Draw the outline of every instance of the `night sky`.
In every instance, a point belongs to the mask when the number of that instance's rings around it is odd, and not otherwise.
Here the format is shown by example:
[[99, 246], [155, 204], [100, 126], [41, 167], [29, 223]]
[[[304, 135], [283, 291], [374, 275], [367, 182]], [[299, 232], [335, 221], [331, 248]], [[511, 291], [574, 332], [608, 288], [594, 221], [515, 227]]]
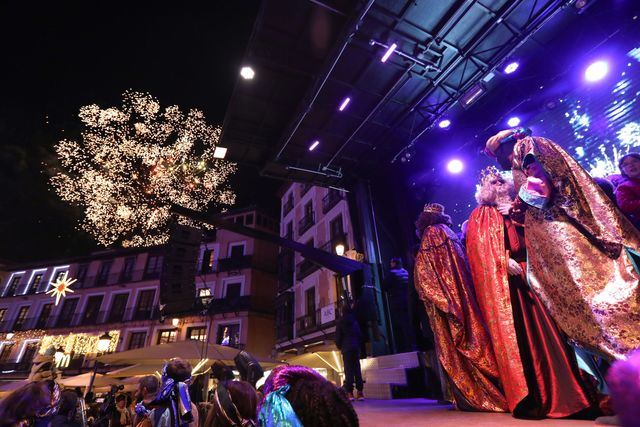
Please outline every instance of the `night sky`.
[[[2, 196], [0, 207], [0, 259], [11, 261], [36, 260], [82, 254], [95, 249], [95, 243], [84, 233], [76, 229], [79, 212], [63, 204], [47, 186], [49, 165], [54, 163], [52, 147], [57, 140], [79, 135], [78, 109], [83, 105], [94, 103], [104, 107], [120, 105], [121, 95], [126, 89], [148, 92], [158, 98], [163, 106], [177, 104], [183, 109], [200, 108], [211, 124], [221, 124], [259, 7], [258, 1], [226, 2], [173, 2], [171, 8], [155, 3], [127, 2], [27, 2], [11, 1], [0, 7], [0, 38], [2, 46], [0, 109], [0, 185]], [[272, 206], [276, 202], [273, 193], [256, 184], [261, 182], [256, 171], [240, 168], [235, 187], [238, 192], [238, 206], [254, 203]]]

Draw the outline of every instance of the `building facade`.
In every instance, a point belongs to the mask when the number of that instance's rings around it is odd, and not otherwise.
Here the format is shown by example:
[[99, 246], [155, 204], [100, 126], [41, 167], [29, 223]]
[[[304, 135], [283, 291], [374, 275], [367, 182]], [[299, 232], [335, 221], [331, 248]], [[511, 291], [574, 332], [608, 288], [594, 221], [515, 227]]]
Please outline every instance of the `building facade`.
[[[277, 336], [276, 351], [284, 353], [299, 353], [311, 348], [334, 349], [335, 322], [339, 314], [339, 304], [344, 297], [348, 282], [331, 271], [305, 259], [299, 254], [287, 249], [280, 249], [278, 284], [278, 294], [276, 306], [276, 326]], [[339, 252], [346, 251], [354, 247], [354, 237], [345, 193], [337, 190], [297, 183], [291, 183], [281, 189], [281, 199], [282, 205], [280, 227], [281, 236], [331, 252], [335, 253], [337, 247], [341, 246]]]
[[[67, 369], [81, 371], [91, 366], [96, 355], [98, 337], [108, 331], [112, 338], [109, 351], [121, 351], [187, 339], [202, 340], [245, 349], [258, 356], [270, 356], [275, 342], [273, 303], [277, 287], [277, 247], [273, 244], [255, 240], [220, 228], [213, 233], [206, 233], [200, 246], [195, 283], [195, 294], [183, 296], [193, 301], [192, 309], [169, 317], [164, 315], [160, 303], [164, 247], [109, 250], [95, 253], [86, 257], [5, 268], [0, 288], [0, 379], [25, 378], [36, 354], [51, 347], [64, 350], [66, 359], [63, 364]], [[278, 229], [277, 221], [253, 207], [226, 213], [225, 218], [246, 226], [274, 232]], [[46, 291], [52, 288], [51, 284], [65, 277], [75, 280], [58, 304]]]

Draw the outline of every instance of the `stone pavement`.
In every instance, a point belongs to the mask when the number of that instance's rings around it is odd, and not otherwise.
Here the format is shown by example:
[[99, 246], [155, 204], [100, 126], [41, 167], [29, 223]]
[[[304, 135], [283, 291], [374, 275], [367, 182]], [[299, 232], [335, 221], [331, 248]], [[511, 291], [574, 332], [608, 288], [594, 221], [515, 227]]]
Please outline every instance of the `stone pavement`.
[[418, 399], [374, 400], [368, 399], [363, 402], [353, 402], [358, 414], [361, 426], [366, 427], [434, 426], [443, 427], [453, 427], [466, 426], [481, 427], [485, 426], [498, 427], [516, 426], [559, 427], [586, 427], [595, 425], [594, 421], [568, 420], [517, 420], [509, 414], [463, 412], [454, 410], [448, 405], [438, 405], [434, 400]]

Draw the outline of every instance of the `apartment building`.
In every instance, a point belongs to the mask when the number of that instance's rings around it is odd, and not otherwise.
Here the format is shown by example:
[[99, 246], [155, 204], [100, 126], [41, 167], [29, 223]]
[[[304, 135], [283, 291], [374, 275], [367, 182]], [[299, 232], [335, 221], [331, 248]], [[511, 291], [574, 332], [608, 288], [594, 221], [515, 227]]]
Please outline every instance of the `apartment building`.
[[[97, 352], [97, 339], [107, 331], [113, 340], [108, 351], [120, 351], [182, 340], [204, 340], [246, 349], [259, 356], [270, 356], [275, 342], [274, 314], [273, 303], [277, 287], [277, 247], [273, 244], [256, 240], [225, 230], [206, 233], [200, 246], [195, 282], [195, 294], [184, 296], [193, 301], [190, 310], [169, 316], [164, 314], [160, 305], [164, 247], [108, 250], [94, 253], [89, 256], [5, 268], [4, 279], [0, 284], [0, 380], [25, 377], [37, 352], [44, 352], [48, 347], [61, 348], [65, 354], [64, 368], [81, 371], [91, 366]], [[278, 222], [254, 207], [227, 212], [225, 218], [246, 226], [277, 232]], [[73, 292], [68, 292], [58, 303], [45, 291], [65, 275], [75, 281], [70, 287]]]
[[[276, 351], [281, 352], [301, 352], [307, 349], [334, 349], [335, 322], [339, 313], [339, 304], [344, 296], [346, 280], [293, 252], [286, 249], [281, 249], [279, 262], [278, 285], [278, 296], [276, 302]], [[339, 245], [344, 252], [354, 247], [354, 237], [345, 193], [337, 190], [297, 183], [291, 183], [281, 189], [281, 199], [282, 205], [280, 227], [280, 235], [334, 253]]]

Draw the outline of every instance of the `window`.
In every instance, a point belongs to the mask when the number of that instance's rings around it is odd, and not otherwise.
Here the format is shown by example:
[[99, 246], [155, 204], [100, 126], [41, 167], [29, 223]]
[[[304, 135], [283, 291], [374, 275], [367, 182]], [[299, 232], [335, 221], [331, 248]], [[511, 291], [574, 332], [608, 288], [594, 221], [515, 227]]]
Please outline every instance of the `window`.
[[3, 322], [4, 322], [7, 311], [7, 308], [3, 308], [1, 309], [0, 310], [0, 323]]
[[34, 275], [32, 282], [30, 285], [28, 291], [27, 289], [27, 294], [33, 294], [37, 292], [42, 281], [43, 275], [45, 274], [41, 273], [37, 273], [39, 274]]
[[234, 220], [235, 224], [242, 225], [243, 225], [243, 216], [238, 216], [234, 218]]
[[107, 284], [108, 279], [110, 270], [112, 265], [112, 261], [105, 261], [101, 264], [96, 281], [96, 283], [98, 286]]
[[124, 316], [126, 308], [128, 301], [129, 293], [124, 293], [115, 295], [113, 301], [109, 315], [109, 322], [119, 322], [123, 321]]
[[146, 332], [142, 331], [140, 332], [133, 332], [130, 334], [129, 343], [127, 349], [130, 350], [144, 347], [145, 345], [146, 336]]
[[253, 225], [254, 223], [254, 214], [252, 213], [245, 215], [245, 225]]
[[32, 363], [38, 348], [39, 344], [38, 342], [28, 342], [22, 354], [21, 360], [17, 361], [22, 364], [28, 365]]
[[58, 271], [55, 276], [53, 281], [55, 282], [56, 281], [62, 279], [62, 278], [67, 271], [65, 270], [61, 270], [63, 271]]
[[240, 283], [227, 283], [226, 286], [226, 290], [225, 297], [229, 299], [238, 298], [241, 296], [241, 290], [242, 284]]
[[286, 225], [286, 232], [285, 237], [288, 239], [292, 239], [293, 237], [293, 224], [294, 223], [290, 222]]
[[171, 343], [176, 341], [177, 336], [177, 332], [174, 328], [170, 330], [163, 330], [159, 332], [158, 337], [157, 344]]
[[206, 274], [215, 271], [215, 250], [211, 249], [208, 249], [203, 252], [203, 256], [201, 268], [201, 272]]
[[39, 316], [38, 317], [37, 322], [35, 328], [38, 329], [44, 329], [47, 325], [48, 320], [51, 314], [54, 304], [52, 303], [48, 303], [43, 306]]
[[308, 289], [305, 291], [306, 309], [306, 313], [308, 316], [311, 315], [315, 315], [316, 310], [315, 295], [315, 288], [311, 287], [313, 288]]
[[155, 278], [159, 277], [161, 271], [162, 265], [162, 257], [158, 255], [149, 255], [149, 256], [145, 270], [145, 278]]
[[136, 307], [135, 320], [142, 320], [149, 319], [151, 316], [155, 294], [154, 288], [149, 290], [144, 290], [139, 293]]
[[11, 281], [9, 285], [6, 293], [5, 296], [11, 296], [15, 295], [16, 288], [17, 288], [19, 283], [22, 278], [22, 276], [14, 276]]
[[244, 256], [245, 248], [245, 244], [243, 243], [239, 243], [241, 244], [231, 244], [229, 248], [229, 257], [232, 258], [236, 258], [234, 259], [240, 258]]
[[78, 283], [78, 287], [84, 287], [88, 285], [88, 283], [85, 283], [86, 276], [88, 271], [88, 264], [80, 264], [76, 273], [76, 278]]
[[9, 343], [4, 343], [0, 352], [0, 363], [4, 363], [8, 362], [9, 359], [15, 343], [11, 342]]
[[204, 326], [201, 326], [197, 327], [189, 327], [187, 330], [187, 339], [189, 340], [206, 341], [206, 327]]
[[124, 262], [123, 271], [122, 269], [120, 281], [123, 282], [127, 282], [132, 281], [133, 277], [133, 272], [135, 265], [136, 258], [134, 257], [127, 257]]
[[334, 240], [343, 238], [344, 234], [343, 226], [342, 215], [338, 215], [337, 217], [330, 221], [330, 238], [332, 241]]
[[82, 324], [87, 325], [96, 324], [100, 312], [100, 308], [102, 304], [103, 299], [103, 295], [95, 295], [88, 298], [87, 304], [82, 319]]
[[240, 327], [240, 323], [233, 324], [221, 325], [218, 328], [217, 340], [216, 342], [221, 345], [235, 347], [239, 345], [240, 338], [239, 337]]
[[311, 218], [311, 217], [313, 214], [313, 205], [311, 201], [310, 201], [304, 205], [304, 216], [307, 217]]
[[79, 298], [75, 298], [73, 299], [66, 299], [63, 304], [56, 326], [70, 326], [79, 300]]
[[22, 330], [23, 326], [25, 326], [25, 322], [27, 314], [29, 310], [29, 306], [24, 306], [20, 308], [13, 327], [14, 330]]

